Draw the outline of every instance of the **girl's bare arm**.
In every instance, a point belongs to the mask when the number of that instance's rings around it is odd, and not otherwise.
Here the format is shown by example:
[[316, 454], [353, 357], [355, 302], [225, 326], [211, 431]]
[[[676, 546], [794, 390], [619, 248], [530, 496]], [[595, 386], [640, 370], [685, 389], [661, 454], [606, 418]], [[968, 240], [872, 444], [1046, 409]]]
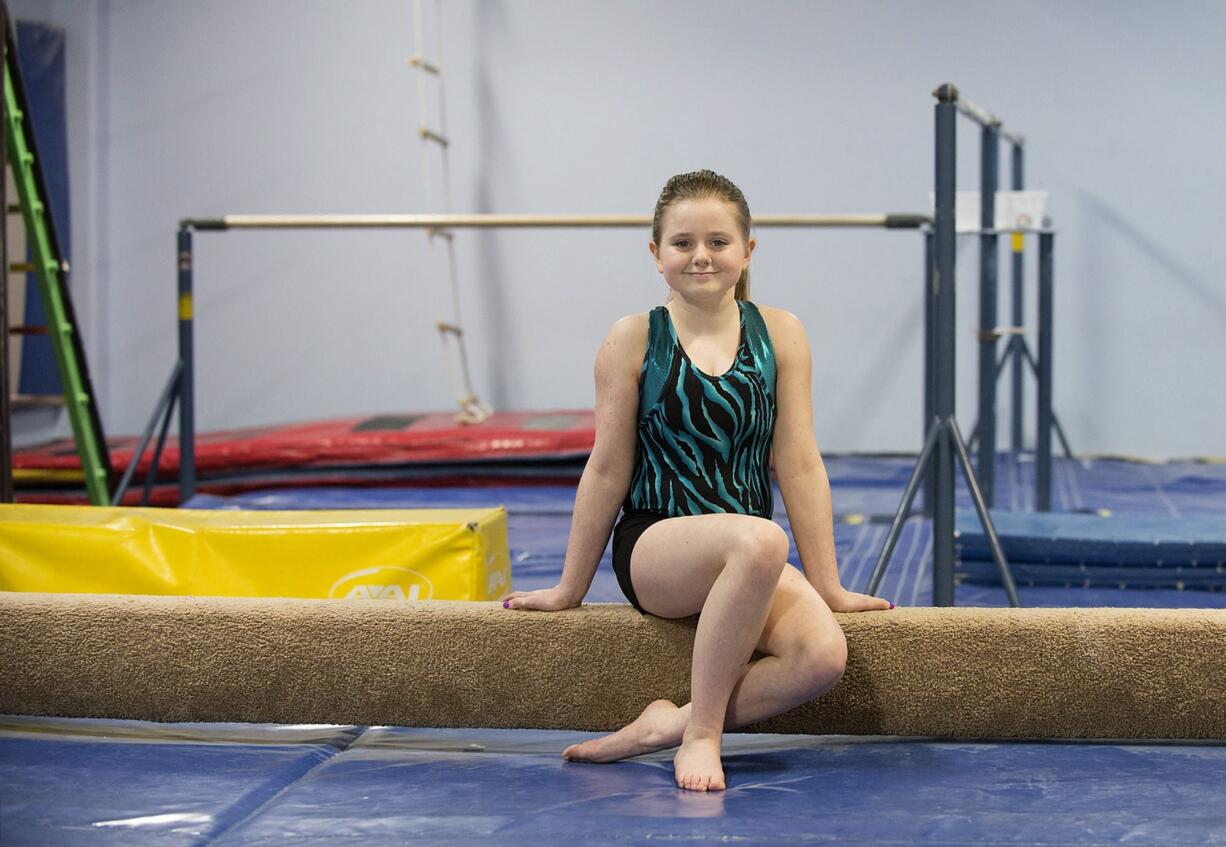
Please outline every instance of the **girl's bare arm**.
[[620, 507], [629, 488], [636, 442], [639, 378], [647, 343], [647, 315], [631, 315], [615, 323], [598, 351], [595, 368], [596, 398], [595, 418], [596, 430], [594, 446], [578, 487], [561, 580], [554, 588], [531, 592], [512, 592], [503, 598], [506, 608], [554, 610], [573, 607], [580, 604], [588, 591], [608, 541]]
[[763, 308], [775, 352], [777, 369], [777, 417], [773, 443], [774, 467], [805, 576], [835, 611], [889, 608], [889, 602], [846, 591], [840, 582], [833, 530], [833, 517], [829, 479], [814, 436], [811, 395], [812, 361], [806, 333], [800, 320], [783, 310]]

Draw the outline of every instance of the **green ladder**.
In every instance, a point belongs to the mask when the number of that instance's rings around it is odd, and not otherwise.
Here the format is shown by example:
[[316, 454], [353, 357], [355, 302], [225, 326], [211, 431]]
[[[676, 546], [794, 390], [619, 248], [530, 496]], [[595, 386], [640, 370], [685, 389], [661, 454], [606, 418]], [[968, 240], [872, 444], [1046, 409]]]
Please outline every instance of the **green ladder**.
[[12, 169], [29, 242], [30, 257], [47, 320], [47, 328], [61, 380], [64, 397], [84, 475], [84, 482], [91, 504], [109, 505], [110, 460], [97, 406], [93, 396], [84, 350], [77, 331], [66, 276], [68, 264], [63, 258], [46, 202], [47, 194], [32, 130], [25, 119], [28, 108], [17, 59], [14, 32], [11, 25], [5, 26], [4, 121], [5, 149]]

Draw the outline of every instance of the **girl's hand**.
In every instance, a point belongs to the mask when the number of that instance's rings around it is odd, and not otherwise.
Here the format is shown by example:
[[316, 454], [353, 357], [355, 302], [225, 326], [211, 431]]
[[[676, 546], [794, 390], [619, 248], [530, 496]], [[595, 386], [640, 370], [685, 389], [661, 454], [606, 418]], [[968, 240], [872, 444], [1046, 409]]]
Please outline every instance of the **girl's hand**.
[[577, 607], [581, 604], [582, 598], [573, 598], [564, 593], [560, 585], [552, 588], [526, 592], [511, 592], [503, 598], [503, 609], [554, 611]]
[[894, 604], [884, 599], [858, 593], [850, 592], [840, 587], [828, 595], [822, 595], [833, 612], [854, 612], [876, 610], [888, 610], [894, 608]]

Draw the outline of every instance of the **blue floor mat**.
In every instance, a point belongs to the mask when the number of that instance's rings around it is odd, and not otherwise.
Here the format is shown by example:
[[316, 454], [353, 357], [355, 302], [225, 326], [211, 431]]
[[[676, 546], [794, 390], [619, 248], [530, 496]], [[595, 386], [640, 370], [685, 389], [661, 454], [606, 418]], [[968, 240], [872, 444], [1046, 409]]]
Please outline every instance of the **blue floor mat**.
[[[1053, 463], [1053, 512], [1126, 512], [1171, 517], [1220, 516], [1226, 506], [1226, 464], [1187, 462], [1155, 464], [1117, 459], [1071, 460], [1057, 457]], [[344, 508], [353, 496], [366, 503], [389, 502], [399, 507], [432, 504], [438, 491], [447, 490], [458, 505], [487, 503], [490, 497], [512, 490], [523, 507], [553, 510], [573, 507], [574, 487], [510, 485], [485, 488], [338, 488], [333, 496], [327, 488], [285, 488], [228, 497], [197, 496], [189, 506], [214, 508], [228, 504], [241, 508], [302, 508], [297, 491], [307, 492], [319, 508]], [[914, 456], [833, 456], [825, 459], [836, 515], [892, 516], [896, 512], [904, 488], [915, 466]], [[995, 509], [1018, 512], [1034, 511], [1034, 463], [1032, 454], [1001, 454], [997, 457]], [[955, 474], [955, 495], [958, 508], [972, 509], [972, 500], [959, 472]], [[777, 514], [783, 511], [777, 497]]]
[[[1076, 459], [1054, 457], [1052, 469], [1052, 510], [1059, 512], [1136, 512], [1177, 517], [1220, 515], [1226, 502], [1226, 465], [1191, 461], [1154, 463], [1112, 458]], [[903, 489], [916, 463], [913, 456], [836, 456], [825, 459], [837, 515], [858, 512], [871, 515], [892, 515], [897, 510]], [[1033, 453], [1000, 453], [996, 462], [994, 507], [1006, 511], [1034, 511], [1035, 466]], [[955, 471], [956, 503], [960, 509], [974, 507], [960, 471]]]
[[204, 844], [256, 812], [281, 791], [347, 746], [361, 731], [351, 727], [294, 727], [233, 724], [219, 725], [157, 724], [133, 721], [82, 720], [0, 717], [0, 844]]
[[[905, 739], [729, 734], [723, 748], [728, 791], [703, 795], [680, 791], [673, 786], [671, 750], [610, 765], [564, 763], [558, 755], [566, 745], [592, 737], [589, 733], [520, 730], [371, 728], [247, 727], [180, 724], [161, 726], [144, 738], [131, 726], [114, 738], [105, 721], [22, 719], [20, 726], [0, 716], [0, 829], [5, 847], [54, 844], [197, 845], [363, 844], [477, 845], [704, 843], [870, 845], [1153, 845], [1226, 843], [1226, 811], [1215, 799], [1226, 774], [1226, 747], [1208, 744], [992, 743]], [[276, 735], [317, 733], [294, 743]]]

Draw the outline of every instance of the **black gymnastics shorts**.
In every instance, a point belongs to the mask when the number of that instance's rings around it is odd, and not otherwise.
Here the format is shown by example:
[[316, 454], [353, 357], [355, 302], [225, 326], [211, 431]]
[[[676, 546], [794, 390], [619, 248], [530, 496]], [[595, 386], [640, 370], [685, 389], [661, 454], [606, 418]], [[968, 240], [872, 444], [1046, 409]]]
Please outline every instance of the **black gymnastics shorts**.
[[654, 512], [631, 510], [624, 510], [613, 531], [612, 544], [612, 564], [619, 585], [623, 593], [632, 606], [641, 613], [648, 614], [639, 603], [631, 581], [630, 564], [633, 550], [640, 536], [652, 525], [670, 517]]

